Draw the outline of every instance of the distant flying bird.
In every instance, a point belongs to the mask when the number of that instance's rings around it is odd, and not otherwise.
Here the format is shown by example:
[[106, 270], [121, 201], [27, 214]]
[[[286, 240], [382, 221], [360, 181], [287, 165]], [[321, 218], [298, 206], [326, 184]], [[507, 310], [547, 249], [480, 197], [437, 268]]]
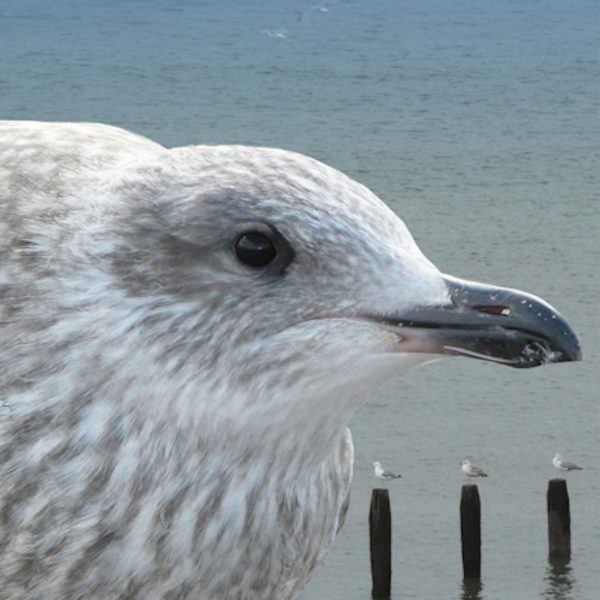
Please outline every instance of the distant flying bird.
[[314, 11], [322, 13], [329, 13], [331, 9], [327, 6], [328, 2], [324, 2], [318, 5], [313, 5], [305, 9], [298, 13], [297, 21], [302, 21], [305, 17], [310, 11]]
[[554, 466], [558, 469], [564, 471], [577, 470], [581, 470], [583, 469], [576, 464], [563, 459], [559, 453], [556, 453], [552, 461]]
[[223, 145], [167, 149], [143, 137], [107, 125], [3, 122], [0, 126], [0, 597], [13, 599], [262, 600], [295, 598], [344, 522], [352, 476], [353, 446], [348, 424], [363, 401], [384, 381], [443, 355], [463, 355], [521, 368], [580, 359], [579, 339], [563, 318], [544, 301], [522, 292], [448, 277], [423, 256], [404, 223], [368, 189], [319, 161], [285, 150]]
[[462, 467], [461, 468], [463, 472], [469, 477], [488, 477], [487, 473], [478, 467], [473, 465], [469, 460], [466, 459], [461, 462]]
[[286, 38], [288, 33], [287, 30], [283, 29], [279, 29], [277, 30], [262, 30], [270, 37], [272, 37], [282, 39]]
[[383, 480], [391, 480], [401, 478], [401, 475], [392, 472], [384, 469], [380, 461], [373, 462], [374, 472], [375, 476]]

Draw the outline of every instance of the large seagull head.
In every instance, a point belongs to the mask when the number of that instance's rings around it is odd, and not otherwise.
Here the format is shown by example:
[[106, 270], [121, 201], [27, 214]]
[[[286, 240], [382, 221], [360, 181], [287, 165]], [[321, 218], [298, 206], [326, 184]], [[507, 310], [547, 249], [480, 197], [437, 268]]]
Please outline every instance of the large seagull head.
[[[155, 341], [172, 378], [191, 383], [176, 389], [192, 393], [188, 407], [176, 411], [186, 419], [208, 419], [217, 429], [253, 440], [292, 434], [299, 444], [304, 439], [315, 457], [347, 423], [356, 407], [380, 382], [442, 355], [460, 355], [520, 368], [580, 359], [579, 341], [560, 314], [544, 301], [523, 292], [461, 280], [442, 274], [420, 251], [404, 223], [368, 189], [316, 160], [281, 150], [232, 146], [175, 148], [159, 156], [157, 161], [129, 167], [107, 187], [104, 208], [114, 216], [102, 222], [109, 227], [112, 244], [108, 252], [100, 242], [96, 248], [124, 295], [145, 303], [143, 327], [148, 330], [148, 345]], [[195, 395], [198, 389], [211, 389], [211, 394], [200, 401]]]

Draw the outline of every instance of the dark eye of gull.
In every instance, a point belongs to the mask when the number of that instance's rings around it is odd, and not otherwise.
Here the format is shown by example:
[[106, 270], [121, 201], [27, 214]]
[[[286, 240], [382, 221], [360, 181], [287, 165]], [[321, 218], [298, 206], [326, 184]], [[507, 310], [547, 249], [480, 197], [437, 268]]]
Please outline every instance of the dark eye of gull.
[[262, 233], [252, 231], [243, 234], [238, 237], [235, 243], [235, 251], [238, 258], [241, 262], [249, 266], [256, 267], [264, 267], [273, 261], [276, 256], [276, 250], [273, 241], [266, 235]]

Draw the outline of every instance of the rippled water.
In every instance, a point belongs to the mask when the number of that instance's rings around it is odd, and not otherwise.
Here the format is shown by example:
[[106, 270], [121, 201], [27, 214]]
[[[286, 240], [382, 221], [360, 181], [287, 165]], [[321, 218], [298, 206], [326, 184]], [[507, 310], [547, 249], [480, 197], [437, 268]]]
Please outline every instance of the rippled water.
[[[373, 459], [402, 472], [403, 478], [390, 485], [394, 526], [393, 599], [596, 599], [600, 585], [600, 522], [598, 506], [600, 446], [597, 377], [599, 371], [598, 266], [599, 216], [598, 169], [600, 129], [600, 4], [595, 0], [399, 0], [323, 2], [278, 1], [58, 0], [3, 0], [0, 4], [0, 117], [5, 118], [101, 121], [121, 125], [168, 145], [237, 142], [286, 147], [318, 157], [368, 185], [404, 218], [424, 251], [442, 270], [461, 276], [526, 289], [547, 299], [564, 313], [582, 336], [585, 362], [520, 371], [457, 358], [426, 366], [388, 385], [355, 416], [356, 472], [352, 502], [346, 526], [303, 595], [305, 599], [335, 598], [366, 600], [370, 593], [367, 521]], [[483, 552], [482, 589], [462, 589], [458, 510], [462, 477], [458, 462], [467, 455], [491, 474], [481, 483]], [[557, 450], [579, 462], [585, 469], [567, 476], [571, 499], [573, 560], [566, 566], [547, 564], [545, 493], [548, 479], [556, 476], [550, 461]]]

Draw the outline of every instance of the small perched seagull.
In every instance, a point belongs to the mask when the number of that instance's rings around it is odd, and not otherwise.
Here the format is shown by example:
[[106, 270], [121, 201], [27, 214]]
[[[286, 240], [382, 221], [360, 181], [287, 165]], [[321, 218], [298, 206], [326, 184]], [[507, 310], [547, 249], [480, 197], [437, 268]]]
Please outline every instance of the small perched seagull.
[[168, 148], [121, 129], [100, 124], [0, 122], [0, 594], [2, 598], [107, 600], [285, 600], [296, 598], [345, 520], [353, 472], [353, 445], [348, 425], [359, 406], [384, 382], [421, 364], [453, 354], [521, 368], [582, 358], [576, 333], [552, 306], [528, 293], [444, 276], [420, 251], [405, 224], [371, 191], [338, 171], [304, 155], [277, 149], [229, 145]]
[[478, 467], [473, 465], [469, 460], [466, 459], [461, 462], [462, 467], [461, 468], [463, 472], [469, 477], [488, 477], [487, 473]]
[[583, 469], [576, 464], [563, 459], [559, 453], [556, 453], [552, 461], [554, 466], [558, 469], [564, 471], [577, 470], [581, 470]]
[[375, 476], [383, 480], [391, 480], [401, 478], [401, 474], [396, 474], [390, 471], [384, 469], [380, 461], [373, 462], [374, 472]]

